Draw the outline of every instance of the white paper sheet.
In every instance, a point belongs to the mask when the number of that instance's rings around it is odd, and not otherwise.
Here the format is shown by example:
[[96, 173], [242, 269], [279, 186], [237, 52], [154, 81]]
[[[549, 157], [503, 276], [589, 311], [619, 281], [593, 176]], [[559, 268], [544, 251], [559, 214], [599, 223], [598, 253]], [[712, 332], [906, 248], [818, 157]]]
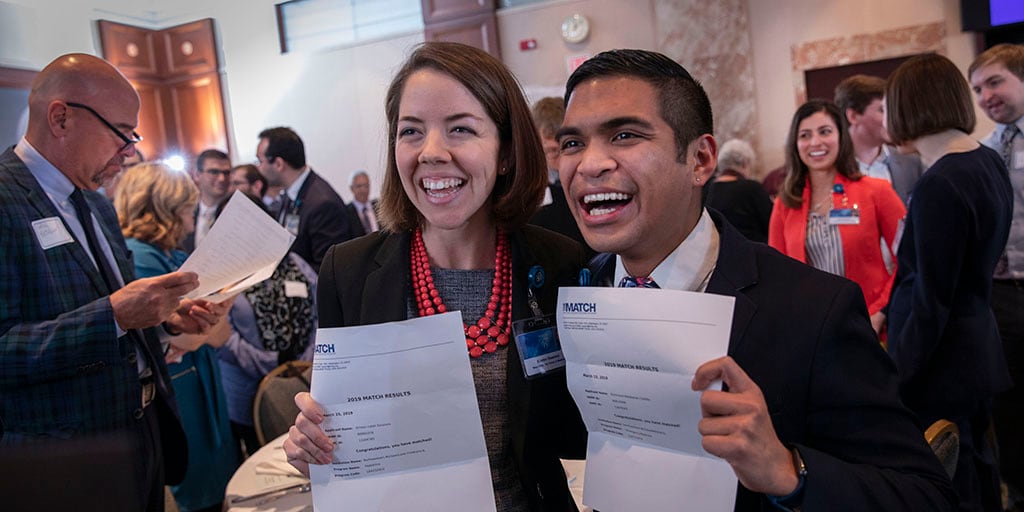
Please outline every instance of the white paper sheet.
[[692, 391], [689, 385], [698, 366], [727, 353], [734, 299], [718, 295], [654, 289], [586, 288], [562, 288], [559, 292], [557, 324], [566, 364], [568, 388], [579, 408], [589, 432], [583, 502], [594, 509], [611, 511], [628, 510], [681, 510], [722, 511], [733, 510], [737, 480], [728, 463], [703, 451], [697, 425], [701, 418], [700, 393]]
[[346, 511], [401, 511], [429, 509], [460, 511], [494, 511], [495, 505], [485, 443], [460, 313], [455, 312], [404, 321], [364, 326], [318, 330], [311, 391], [313, 398], [325, 408], [325, 420], [322, 426], [335, 443], [334, 461], [330, 464], [310, 466], [315, 510], [338, 510], [343, 504]]
[[201, 298], [214, 302], [219, 302], [241, 291], [270, 277], [279, 263], [287, 253], [295, 237], [240, 192], [236, 191], [208, 233], [181, 267], [181, 271], [196, 272], [199, 276], [200, 285], [185, 297], [190, 298]]

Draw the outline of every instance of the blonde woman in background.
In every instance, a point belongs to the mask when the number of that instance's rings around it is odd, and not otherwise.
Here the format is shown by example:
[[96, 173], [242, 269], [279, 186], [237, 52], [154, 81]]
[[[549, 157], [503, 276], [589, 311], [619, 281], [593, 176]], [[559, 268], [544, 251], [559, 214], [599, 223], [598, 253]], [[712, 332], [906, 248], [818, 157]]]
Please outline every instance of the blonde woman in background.
[[[176, 395], [187, 440], [189, 456], [185, 480], [171, 489], [181, 511], [220, 510], [227, 483], [239, 463], [229, 423], [226, 399], [222, 388], [215, 347], [222, 345], [230, 332], [226, 316], [210, 333], [203, 335], [184, 335], [171, 338], [167, 359], [173, 386]], [[159, 163], [143, 163], [125, 170], [119, 183], [115, 200], [120, 227], [133, 256], [137, 277], [151, 277], [176, 271], [188, 256], [177, 248], [185, 237], [194, 230], [194, 212], [199, 192], [189, 176]]]

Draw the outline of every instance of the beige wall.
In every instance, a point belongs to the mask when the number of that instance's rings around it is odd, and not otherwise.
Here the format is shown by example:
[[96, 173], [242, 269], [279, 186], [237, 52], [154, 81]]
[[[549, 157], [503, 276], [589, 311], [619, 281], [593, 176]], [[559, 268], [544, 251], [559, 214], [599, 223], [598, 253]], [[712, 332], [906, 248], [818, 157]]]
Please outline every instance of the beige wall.
[[[809, 42], [878, 33], [904, 27], [940, 23], [945, 25], [944, 54], [949, 57], [965, 72], [974, 55], [973, 35], [960, 32], [959, 0], [865, 0], [834, 2], [822, 2], [818, 0], [749, 0], [751, 24], [750, 29], [752, 43], [758, 117], [755, 129], [759, 134], [762, 169], [768, 170], [782, 164], [786, 133], [791, 117], [797, 106], [794, 88], [792, 47]], [[980, 136], [992, 129], [992, 123], [978, 110], [979, 120], [976, 135]]]
[[75, 0], [0, 0], [0, 65], [33, 69], [40, 69], [56, 56], [73, 51], [100, 55], [100, 47], [95, 32], [95, 20], [102, 19], [155, 28], [171, 26], [207, 17], [215, 19], [221, 62], [230, 149], [235, 163], [254, 162], [258, 133], [264, 128], [281, 125], [292, 126], [304, 140], [308, 161], [348, 201], [352, 197], [347, 185], [350, 172], [363, 168], [370, 174], [374, 197], [382, 181], [385, 126], [383, 108], [385, 90], [390, 78], [412, 47], [423, 40], [421, 33], [353, 47], [298, 54], [280, 55], [274, 6], [279, 0], [216, 1], [210, 0], [183, 0], [161, 9], [160, 16], [146, 17], [143, 11], [134, 16], [113, 13], [122, 12], [123, 0], [94, 0], [88, 3]]
[[[759, 175], [783, 163], [783, 146], [791, 115], [796, 109], [802, 70], [794, 70], [794, 48], [817, 42], [850, 40], [882, 34], [902, 33], [908, 40], [898, 41], [897, 45], [872, 48], [875, 58], [901, 55], [900, 50], [914, 48], [916, 33], [899, 29], [940, 25], [945, 29], [940, 41], [941, 51], [965, 71], [975, 53], [973, 36], [960, 31], [959, 0], [676, 0], [647, 0], [632, 2], [616, 0], [554, 0], [499, 12], [499, 34], [505, 62], [519, 78], [531, 100], [546, 95], [561, 95], [563, 84], [568, 75], [564, 60], [571, 55], [594, 54], [607, 49], [628, 47], [660, 50], [684, 65], [707, 88], [715, 111], [716, 135], [721, 142], [736, 136], [750, 140], [758, 151], [760, 164], [756, 167]], [[574, 45], [562, 42], [558, 31], [562, 19], [576, 11], [590, 17], [593, 35], [586, 42]], [[978, 110], [978, 137], [992, 130], [992, 123]], [[533, 38], [539, 43], [537, 50], [519, 51], [519, 40]], [[850, 62], [837, 55], [835, 65]]]
[[[620, 0], [552, 0], [552, 1], [499, 10], [497, 15], [499, 39], [503, 60], [521, 82], [530, 102], [547, 95], [562, 96], [569, 73], [566, 60], [572, 56], [584, 54], [591, 56], [602, 51], [614, 48], [634, 48], [655, 49], [653, 0], [624, 1]], [[590, 21], [590, 35], [584, 42], [573, 44], [564, 42], [561, 37], [560, 27], [563, 20], [574, 12], [585, 15]], [[534, 38], [537, 42], [537, 49], [524, 51], [519, 50], [519, 41]]]
[[[531, 101], [547, 95], [561, 96], [570, 71], [566, 62], [572, 55], [590, 55], [616, 48], [636, 48], [660, 51], [682, 64], [706, 87], [715, 113], [716, 134], [723, 140], [741, 135], [754, 143], [759, 133], [747, 131], [757, 121], [746, 0], [651, 0], [626, 2], [621, 0], [555, 0], [498, 12], [499, 32], [503, 60], [518, 77]], [[563, 19], [573, 13], [583, 14], [590, 20], [591, 34], [586, 41], [576, 44], [565, 43], [560, 37], [560, 25]], [[519, 41], [534, 38], [538, 44], [536, 50], [519, 50]]]
[[[505, 62], [519, 78], [531, 100], [547, 95], [561, 95], [568, 74], [567, 57], [626, 47], [660, 50], [680, 62], [707, 86], [715, 110], [718, 139], [740, 136], [750, 139], [759, 151], [761, 172], [782, 164], [785, 132], [796, 105], [792, 48], [830, 39], [858, 37], [913, 26], [944, 24], [943, 52], [965, 71], [974, 54], [973, 36], [960, 32], [959, 0], [554, 0], [498, 11], [499, 36]], [[263, 128], [278, 125], [293, 126], [305, 140], [310, 162], [348, 199], [347, 177], [353, 169], [366, 168], [373, 179], [374, 192], [380, 188], [384, 143], [383, 94], [392, 73], [422, 36], [417, 34], [360, 46], [306, 54], [279, 55], [273, 0], [230, 1], [181, 0], [162, 10], [161, 17], [146, 18], [144, 9], [132, 16], [113, 14], [125, 0], [92, 0], [93, 8], [72, 0], [0, 0], [0, 65], [39, 69], [58, 54], [73, 51], [99, 53], [93, 21], [100, 18], [144, 26], [167, 26], [207, 17], [215, 18], [220, 43], [230, 144], [236, 162], [253, 161], [257, 133]], [[560, 23], [575, 11], [590, 17], [592, 35], [581, 44], [567, 44], [560, 39]], [[979, 111], [978, 136], [989, 131], [993, 124]], [[538, 49], [520, 52], [519, 40], [536, 38]]]

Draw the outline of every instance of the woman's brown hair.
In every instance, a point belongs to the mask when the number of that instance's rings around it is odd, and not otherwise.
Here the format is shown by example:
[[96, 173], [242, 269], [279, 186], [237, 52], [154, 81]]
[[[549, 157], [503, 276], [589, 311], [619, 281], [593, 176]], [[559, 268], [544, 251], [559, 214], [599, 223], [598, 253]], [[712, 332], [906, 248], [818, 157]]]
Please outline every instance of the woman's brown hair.
[[500, 61], [482, 50], [458, 43], [444, 42], [427, 42], [417, 48], [394, 77], [387, 91], [385, 107], [388, 126], [388, 142], [386, 170], [381, 191], [379, 223], [386, 229], [393, 232], [412, 230], [424, 220], [403, 189], [395, 157], [397, 129], [400, 103], [407, 79], [416, 71], [429, 69], [446, 74], [461, 84], [479, 101], [490, 118], [498, 128], [500, 143], [497, 165], [500, 170], [490, 200], [493, 216], [498, 226], [513, 229], [523, 226], [539, 206], [547, 183], [546, 161], [529, 109], [516, 79]]
[[786, 146], [787, 150], [785, 164], [786, 174], [779, 192], [779, 198], [786, 207], [797, 209], [801, 207], [803, 200], [803, 194], [809, 170], [800, 157], [797, 142], [800, 122], [818, 112], [824, 112], [831, 117], [836, 126], [839, 137], [839, 145], [835, 165], [838, 173], [854, 181], [859, 180], [862, 176], [854, 155], [853, 144], [838, 107], [826, 100], [812, 99], [799, 107], [793, 117], [787, 138]]
[[893, 144], [903, 144], [921, 137], [954, 129], [969, 135], [974, 130], [976, 119], [968, 83], [958, 68], [948, 58], [934, 54], [915, 56], [904, 62], [890, 75], [886, 90], [886, 110], [888, 133]]

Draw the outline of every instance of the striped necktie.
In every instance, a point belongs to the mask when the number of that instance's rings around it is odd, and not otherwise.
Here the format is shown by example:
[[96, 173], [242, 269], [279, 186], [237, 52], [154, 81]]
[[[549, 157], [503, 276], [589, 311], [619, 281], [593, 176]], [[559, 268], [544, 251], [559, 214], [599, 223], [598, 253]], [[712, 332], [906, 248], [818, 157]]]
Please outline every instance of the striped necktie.
[[369, 234], [373, 231], [372, 226], [368, 213], [369, 207], [364, 205], [361, 208], [361, 222], [364, 228], [365, 233]]
[[1007, 170], [1012, 169], [1013, 143], [1014, 139], [1020, 132], [1019, 128], [1014, 124], [1009, 124], [1003, 131], [1000, 138], [1001, 148], [1001, 155]]
[[640, 277], [624, 276], [617, 287], [632, 288], [660, 288], [651, 277]]

